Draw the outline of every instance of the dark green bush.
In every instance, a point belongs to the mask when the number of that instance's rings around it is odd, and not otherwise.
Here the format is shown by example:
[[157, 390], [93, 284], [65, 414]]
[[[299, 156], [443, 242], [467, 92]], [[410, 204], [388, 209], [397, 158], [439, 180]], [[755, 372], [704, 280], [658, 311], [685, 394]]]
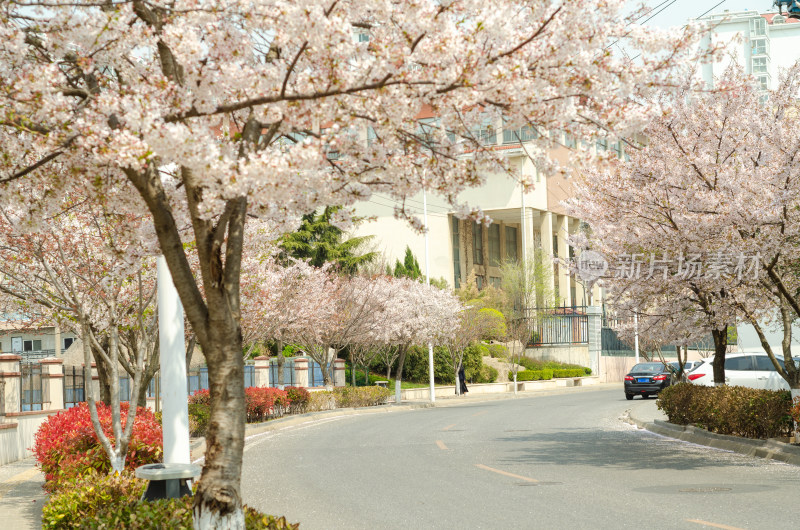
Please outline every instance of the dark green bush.
[[790, 413], [791, 403], [791, 395], [789, 391], [776, 391], [733, 386], [707, 387], [684, 383], [679, 383], [663, 390], [659, 395], [657, 406], [667, 415], [669, 422], [683, 425], [692, 424], [715, 433], [761, 439], [779, 436], [788, 433], [792, 425]]
[[487, 365], [483, 365], [479, 375], [474, 382], [477, 383], [494, 383], [499, 375], [498, 370], [493, 367]]
[[194, 437], [204, 436], [205, 435], [210, 417], [210, 406], [204, 403], [189, 403], [188, 406], [190, 435]]
[[[517, 372], [517, 381], [527, 381], [544, 380], [548, 380], [553, 378], [553, 370], [542, 369], [544, 370], [525, 370]], [[513, 380], [513, 372], [509, 372], [509, 380]]]
[[[42, 528], [120, 528], [142, 530], [155, 528], [166, 529], [191, 529], [193, 525], [192, 518], [192, 497], [187, 496], [179, 499], [168, 499], [149, 502], [139, 500], [146, 486], [146, 481], [134, 478], [131, 472], [127, 471], [119, 476], [95, 474], [82, 478], [71, 487], [53, 495], [45, 505], [42, 512]], [[288, 524], [284, 518], [277, 519], [244, 506], [246, 529], [295, 530], [300, 526]]]

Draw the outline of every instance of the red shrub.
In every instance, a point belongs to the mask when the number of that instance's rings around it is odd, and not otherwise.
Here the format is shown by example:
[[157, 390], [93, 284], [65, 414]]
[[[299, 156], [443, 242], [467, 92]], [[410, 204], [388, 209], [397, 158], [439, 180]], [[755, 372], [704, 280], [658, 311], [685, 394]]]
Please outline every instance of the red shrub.
[[310, 394], [308, 390], [302, 387], [284, 387], [289, 401], [289, 409], [291, 414], [303, 412], [310, 398]]
[[210, 405], [211, 401], [209, 389], [202, 389], [197, 391], [189, 397], [189, 403], [196, 404]]
[[249, 423], [268, 420], [270, 417], [282, 415], [285, 408], [289, 407], [289, 401], [286, 392], [275, 388], [249, 387], [245, 389], [245, 394], [247, 421]]
[[[110, 472], [111, 468], [110, 462], [93, 429], [89, 409], [85, 402], [78, 406], [51, 416], [43, 422], [36, 434], [33, 450], [40, 467], [45, 474], [45, 489], [52, 492], [57, 490], [93, 469], [102, 472]], [[138, 408], [126, 459], [126, 467], [133, 468], [150, 463], [160, 462], [163, 454], [162, 429], [151, 410], [143, 408]], [[98, 413], [103, 432], [114, 442], [110, 407], [99, 402]], [[123, 425], [127, 416], [128, 404], [124, 403], [120, 406]]]

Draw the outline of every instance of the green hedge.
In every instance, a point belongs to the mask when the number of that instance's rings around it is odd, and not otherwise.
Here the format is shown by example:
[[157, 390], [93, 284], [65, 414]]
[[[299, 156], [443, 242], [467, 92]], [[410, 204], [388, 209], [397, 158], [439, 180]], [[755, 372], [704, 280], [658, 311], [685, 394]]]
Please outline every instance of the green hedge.
[[335, 402], [337, 408], [356, 407], [364, 407], [385, 404], [392, 392], [387, 388], [375, 386], [365, 386], [363, 387], [336, 387], [332, 392]]
[[[547, 369], [540, 370], [525, 370], [517, 372], [517, 381], [527, 381], [544, 380], [548, 380], [553, 378], [553, 370]], [[513, 372], [509, 372], [509, 379], [513, 381]]]
[[683, 425], [692, 424], [716, 433], [751, 438], [764, 439], [788, 434], [792, 426], [790, 411], [792, 402], [790, 392], [747, 388], [738, 386], [728, 386], [708, 387], [685, 383], [680, 383], [663, 389], [659, 395], [657, 405], [667, 416], [671, 423]]
[[[193, 528], [192, 515], [192, 497], [187, 496], [179, 499], [168, 499], [149, 502], [139, 500], [146, 486], [146, 481], [134, 478], [130, 470], [118, 475], [94, 474], [81, 478], [72, 486], [50, 497], [42, 511], [42, 528], [48, 529], [55, 528], [121, 528], [139, 530], [157, 528], [168, 529], [189, 529]], [[277, 519], [245, 506], [245, 529], [296, 530], [300, 526], [290, 524], [283, 518]]]
[[589, 368], [585, 369], [581, 367], [582, 368], [577, 368], [559, 369], [553, 370], [553, 377], [559, 378], [582, 377], [592, 372]]

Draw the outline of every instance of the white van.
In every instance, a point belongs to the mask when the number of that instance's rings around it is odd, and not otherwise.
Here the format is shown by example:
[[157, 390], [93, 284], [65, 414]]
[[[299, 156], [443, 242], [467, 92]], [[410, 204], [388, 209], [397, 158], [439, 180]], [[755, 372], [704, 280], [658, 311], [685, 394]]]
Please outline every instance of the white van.
[[[725, 368], [726, 384], [731, 385], [762, 389], [780, 390], [782, 389], [789, 390], [789, 385], [779, 374], [766, 353], [728, 353], [725, 359]], [[689, 372], [687, 377], [690, 383], [707, 386], [713, 386], [713, 365], [714, 357], [712, 356], [703, 360]], [[779, 364], [783, 367], [784, 361], [780, 355], [777, 359]], [[796, 363], [800, 358], [795, 358]]]

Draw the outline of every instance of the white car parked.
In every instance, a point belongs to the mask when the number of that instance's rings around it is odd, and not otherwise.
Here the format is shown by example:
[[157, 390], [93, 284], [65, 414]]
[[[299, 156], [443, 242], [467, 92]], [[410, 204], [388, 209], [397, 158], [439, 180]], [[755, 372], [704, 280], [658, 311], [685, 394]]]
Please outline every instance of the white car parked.
[[[725, 370], [726, 384], [753, 388], [774, 390], [789, 389], [789, 385], [779, 374], [766, 353], [731, 353], [726, 355], [725, 362]], [[707, 386], [713, 386], [713, 366], [714, 356], [703, 360], [688, 373], [688, 380], [692, 383]], [[779, 355], [777, 359], [781, 367], [785, 363]]]

